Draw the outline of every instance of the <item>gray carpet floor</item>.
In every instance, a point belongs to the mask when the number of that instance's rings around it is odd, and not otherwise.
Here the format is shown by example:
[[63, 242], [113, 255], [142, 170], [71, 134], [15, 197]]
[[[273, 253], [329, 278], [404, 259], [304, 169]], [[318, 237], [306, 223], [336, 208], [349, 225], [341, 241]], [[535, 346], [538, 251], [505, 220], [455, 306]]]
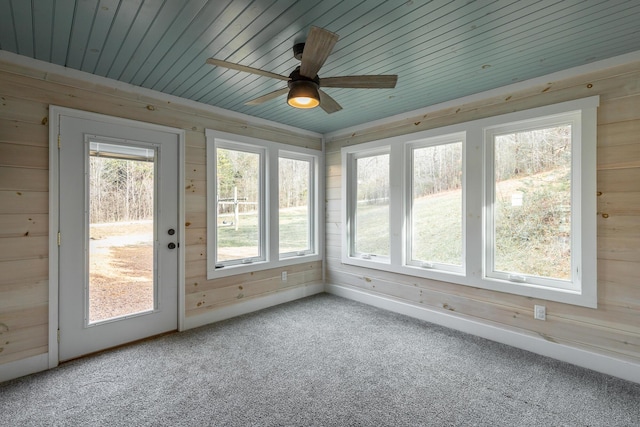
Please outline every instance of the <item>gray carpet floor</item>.
[[326, 294], [322, 294], [182, 333], [172, 334], [66, 363], [55, 369], [0, 384], [0, 426], [10, 426], [640, 426], [640, 385], [424, 322]]

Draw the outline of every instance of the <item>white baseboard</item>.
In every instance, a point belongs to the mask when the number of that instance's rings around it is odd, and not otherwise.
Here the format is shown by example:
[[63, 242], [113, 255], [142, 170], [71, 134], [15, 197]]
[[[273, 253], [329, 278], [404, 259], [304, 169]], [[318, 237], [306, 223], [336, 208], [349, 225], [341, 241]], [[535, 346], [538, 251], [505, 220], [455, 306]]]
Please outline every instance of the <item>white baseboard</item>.
[[640, 364], [549, 341], [542, 338], [505, 329], [489, 324], [450, 314], [440, 312], [392, 298], [379, 295], [341, 285], [327, 284], [325, 288], [325, 292], [387, 310], [419, 319], [529, 351], [535, 353], [630, 381], [640, 383]]
[[305, 297], [324, 292], [324, 284], [320, 282], [309, 284], [283, 291], [273, 293], [265, 296], [253, 298], [228, 306], [221, 307], [199, 315], [185, 318], [184, 326], [184, 330], [190, 329], [242, 315]]
[[[305, 297], [324, 292], [324, 283], [318, 282], [267, 295], [267, 296], [254, 298], [229, 306], [220, 308], [204, 314], [190, 318], [185, 318], [184, 329], [189, 329], [238, 316]], [[49, 369], [49, 353], [38, 355], [16, 361], [0, 364], [0, 382], [6, 381]]]
[[[190, 329], [252, 312], [316, 294], [325, 292], [394, 312], [423, 320], [542, 355], [634, 382], [640, 383], [640, 365], [632, 362], [549, 341], [543, 339], [454, 315], [443, 313], [387, 297], [339, 285], [315, 283], [257, 298], [249, 299], [240, 303], [220, 308], [204, 314], [185, 319], [185, 329]], [[43, 371], [49, 368], [48, 352], [24, 359], [0, 365], [0, 382]]]
[[49, 356], [47, 352], [42, 354], [38, 355], [0, 365], [0, 382], [6, 381], [35, 373], [49, 369]]

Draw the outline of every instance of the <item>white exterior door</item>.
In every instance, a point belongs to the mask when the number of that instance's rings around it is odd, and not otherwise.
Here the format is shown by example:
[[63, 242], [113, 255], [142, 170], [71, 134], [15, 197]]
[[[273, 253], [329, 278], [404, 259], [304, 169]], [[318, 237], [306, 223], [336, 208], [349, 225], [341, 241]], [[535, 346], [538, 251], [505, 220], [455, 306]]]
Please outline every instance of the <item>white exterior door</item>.
[[97, 115], [84, 114], [80, 117], [62, 114], [59, 121], [59, 278], [59, 360], [63, 361], [122, 344], [176, 329], [178, 320], [178, 266], [179, 134], [161, 127]]

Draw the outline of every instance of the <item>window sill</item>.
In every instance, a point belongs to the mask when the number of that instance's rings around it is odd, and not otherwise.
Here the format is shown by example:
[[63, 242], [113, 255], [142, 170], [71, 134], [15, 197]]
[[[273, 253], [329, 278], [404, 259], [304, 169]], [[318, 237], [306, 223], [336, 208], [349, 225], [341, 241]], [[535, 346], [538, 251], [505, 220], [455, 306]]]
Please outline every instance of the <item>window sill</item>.
[[280, 268], [288, 266], [323, 260], [318, 254], [309, 254], [307, 255], [299, 256], [287, 258], [275, 261], [268, 261], [256, 262], [249, 264], [241, 264], [226, 266], [222, 268], [208, 269], [207, 274], [207, 279], [210, 280], [231, 276], [261, 271]]

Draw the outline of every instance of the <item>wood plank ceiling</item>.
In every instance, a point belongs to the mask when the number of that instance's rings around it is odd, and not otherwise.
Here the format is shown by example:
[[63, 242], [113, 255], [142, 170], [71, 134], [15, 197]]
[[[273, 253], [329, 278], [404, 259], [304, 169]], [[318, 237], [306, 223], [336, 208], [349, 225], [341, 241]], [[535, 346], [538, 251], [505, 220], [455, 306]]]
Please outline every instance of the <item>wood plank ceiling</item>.
[[[0, 0], [0, 49], [258, 117], [322, 133], [334, 131], [580, 65], [640, 50], [640, 0], [507, 0], [359, 1], [319, 0], [313, 1], [267, 0]], [[286, 86], [286, 82], [208, 65], [205, 59], [213, 57], [288, 76], [299, 63], [292, 56], [292, 45], [303, 42], [312, 24], [339, 34], [340, 40], [319, 73], [321, 77], [369, 74], [398, 74], [396, 89], [324, 89], [345, 108], [329, 116], [319, 108], [299, 111], [286, 105], [285, 95], [258, 106], [247, 106], [244, 102]]]

